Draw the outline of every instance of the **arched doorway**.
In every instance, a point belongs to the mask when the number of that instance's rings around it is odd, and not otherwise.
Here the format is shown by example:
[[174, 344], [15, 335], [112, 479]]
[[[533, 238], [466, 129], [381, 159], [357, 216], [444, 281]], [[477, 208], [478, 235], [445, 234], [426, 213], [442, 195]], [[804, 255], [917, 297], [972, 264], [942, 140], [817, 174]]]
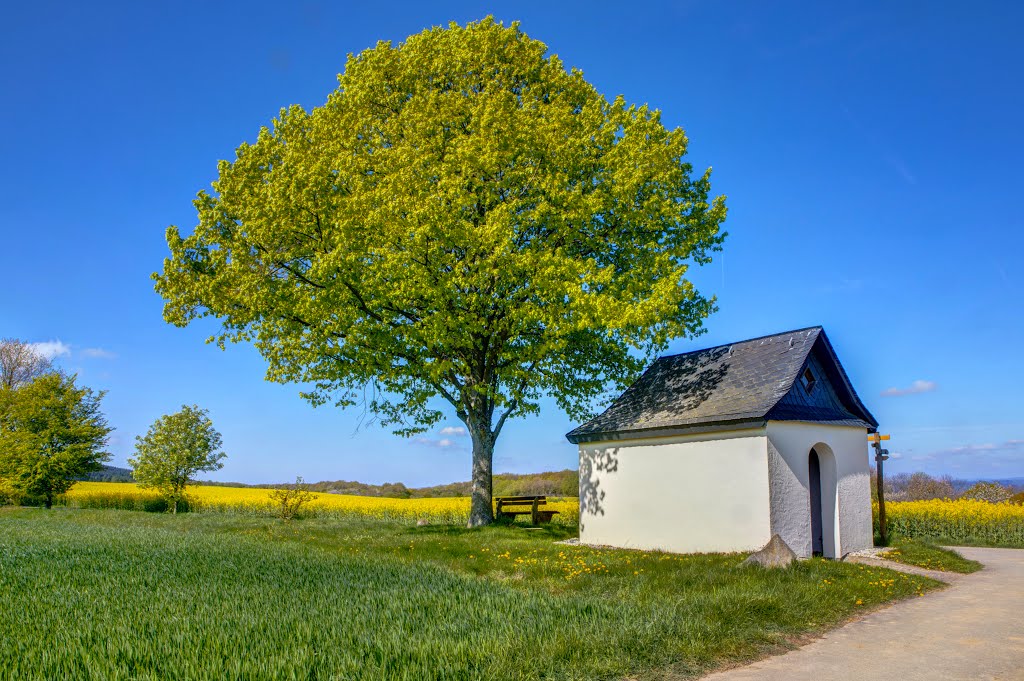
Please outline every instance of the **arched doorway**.
[[822, 556], [824, 552], [824, 540], [822, 516], [821, 469], [819, 458], [816, 450], [812, 448], [809, 454], [808, 463], [810, 508], [811, 522], [811, 536], [812, 556]]

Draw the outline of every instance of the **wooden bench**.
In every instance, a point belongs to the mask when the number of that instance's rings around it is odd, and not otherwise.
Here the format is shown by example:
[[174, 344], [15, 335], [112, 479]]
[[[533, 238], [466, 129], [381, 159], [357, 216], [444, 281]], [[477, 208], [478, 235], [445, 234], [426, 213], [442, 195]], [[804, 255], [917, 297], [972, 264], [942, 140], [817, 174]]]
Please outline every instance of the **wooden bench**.
[[536, 525], [542, 523], [550, 522], [555, 514], [560, 512], [555, 510], [546, 510], [539, 508], [546, 504], [546, 496], [515, 496], [495, 497], [496, 509], [495, 514], [497, 518], [513, 518], [518, 515], [530, 515], [532, 524]]

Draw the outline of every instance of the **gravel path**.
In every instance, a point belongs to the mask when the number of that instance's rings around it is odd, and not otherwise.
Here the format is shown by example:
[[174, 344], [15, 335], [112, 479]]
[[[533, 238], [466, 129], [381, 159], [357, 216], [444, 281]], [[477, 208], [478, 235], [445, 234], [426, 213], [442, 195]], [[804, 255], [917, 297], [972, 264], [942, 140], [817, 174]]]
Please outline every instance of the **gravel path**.
[[842, 627], [802, 648], [749, 665], [704, 677], [705, 681], [834, 681], [843, 680], [946, 681], [974, 679], [1024, 681], [1024, 550], [973, 548], [957, 548], [965, 557], [984, 563], [985, 570], [958, 578], [942, 573], [950, 588], [895, 604]]

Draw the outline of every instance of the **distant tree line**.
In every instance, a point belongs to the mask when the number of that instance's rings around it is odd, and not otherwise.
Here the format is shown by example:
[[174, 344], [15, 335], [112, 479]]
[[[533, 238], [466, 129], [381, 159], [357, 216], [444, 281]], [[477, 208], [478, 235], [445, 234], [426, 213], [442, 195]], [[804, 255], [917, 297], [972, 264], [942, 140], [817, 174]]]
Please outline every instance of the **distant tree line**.
[[[473, 484], [469, 481], [452, 483], [427, 487], [411, 488], [400, 482], [375, 485], [352, 481], [338, 480], [303, 484], [304, 488], [310, 492], [394, 498], [426, 498], [470, 496]], [[579, 483], [578, 471], [565, 470], [530, 474], [503, 473], [494, 475], [494, 496], [543, 495], [561, 497], [574, 497], [578, 495]], [[249, 485], [232, 482], [197, 482], [202, 485], [288, 489], [294, 488], [294, 483]]]
[[[938, 499], [975, 499], [993, 502], [1014, 501], [1020, 504], [1024, 499], [1024, 486], [997, 481], [985, 481], [954, 479], [950, 476], [935, 477], [923, 472], [888, 474], [884, 480], [884, 493], [887, 501], [920, 501]], [[872, 469], [871, 478], [871, 489], [872, 499], [877, 502], [877, 473]]]
[[114, 466], [104, 465], [101, 469], [97, 471], [90, 472], [77, 478], [78, 481], [131, 483], [135, 482], [131, 469]]

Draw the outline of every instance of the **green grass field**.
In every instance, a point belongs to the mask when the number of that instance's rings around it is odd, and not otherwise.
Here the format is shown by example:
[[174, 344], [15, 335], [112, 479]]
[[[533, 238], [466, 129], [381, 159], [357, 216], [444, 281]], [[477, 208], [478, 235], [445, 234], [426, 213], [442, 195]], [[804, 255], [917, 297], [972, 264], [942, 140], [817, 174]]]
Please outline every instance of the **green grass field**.
[[867, 607], [932, 589], [938, 583], [862, 566], [814, 559], [783, 572], [738, 567], [743, 555], [685, 556], [583, 548], [554, 543], [571, 534], [565, 529], [410, 527], [371, 521], [306, 520], [289, 524], [268, 519], [214, 514], [177, 516], [108, 510], [0, 509], [0, 679], [580, 679], [659, 678], [669, 673], [687, 676], [791, 646], [793, 641], [835, 625]]

